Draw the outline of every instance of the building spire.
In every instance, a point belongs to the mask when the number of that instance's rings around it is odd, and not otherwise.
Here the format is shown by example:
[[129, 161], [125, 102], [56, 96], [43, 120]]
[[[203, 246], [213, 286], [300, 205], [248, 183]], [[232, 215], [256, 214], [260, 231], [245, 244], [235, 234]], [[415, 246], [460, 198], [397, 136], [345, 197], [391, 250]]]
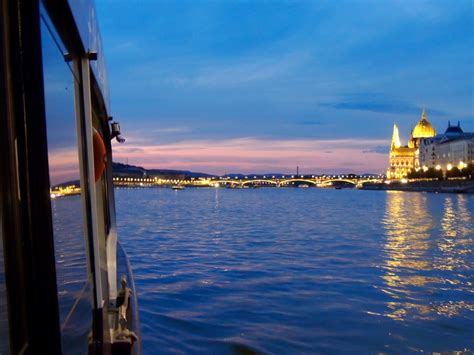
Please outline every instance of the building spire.
[[399, 136], [399, 132], [398, 128], [396, 124], [394, 124], [392, 139], [392, 143], [391, 145], [392, 149], [395, 148], [400, 148], [401, 146], [400, 138]]
[[427, 118], [426, 113], [426, 109], [424, 105], [423, 107], [422, 114], [422, 121], [423, 119], [426, 120]]

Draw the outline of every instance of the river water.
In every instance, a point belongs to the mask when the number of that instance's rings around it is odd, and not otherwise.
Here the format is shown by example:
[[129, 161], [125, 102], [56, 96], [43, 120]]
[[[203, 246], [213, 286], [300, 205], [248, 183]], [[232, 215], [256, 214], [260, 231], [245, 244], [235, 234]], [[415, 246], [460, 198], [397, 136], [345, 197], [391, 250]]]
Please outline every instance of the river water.
[[128, 253], [134, 272], [139, 301], [144, 353], [262, 353], [291, 354], [298, 353], [383, 352], [394, 353], [474, 350], [474, 195], [465, 195], [406, 192], [286, 188], [234, 189], [187, 189], [180, 191], [158, 188], [116, 189], [117, 216], [120, 241]]

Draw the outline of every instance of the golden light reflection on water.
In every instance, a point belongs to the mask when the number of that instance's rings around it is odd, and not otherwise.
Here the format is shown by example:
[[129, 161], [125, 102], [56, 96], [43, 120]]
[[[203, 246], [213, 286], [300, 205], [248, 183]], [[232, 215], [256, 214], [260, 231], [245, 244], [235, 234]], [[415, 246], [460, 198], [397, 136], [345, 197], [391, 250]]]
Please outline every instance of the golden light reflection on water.
[[442, 270], [452, 270], [460, 268], [472, 268], [473, 266], [468, 263], [466, 256], [472, 253], [472, 248], [473, 244], [472, 237], [474, 231], [472, 228], [472, 218], [471, 213], [467, 207], [467, 200], [466, 196], [460, 195], [453, 196], [455, 197], [450, 196], [445, 198], [443, 215], [441, 222], [442, 237], [437, 241], [437, 246], [442, 253], [442, 257], [435, 259], [434, 263], [436, 268]]
[[394, 191], [389, 193], [387, 197], [386, 212], [384, 217], [383, 224], [387, 238], [385, 249], [388, 255], [386, 262], [387, 270], [395, 270], [399, 268], [411, 268], [417, 270], [425, 270], [432, 269], [429, 260], [424, 256], [429, 247], [430, 229], [434, 228], [434, 224], [426, 210], [426, 199], [425, 195], [419, 194], [412, 194], [409, 199], [406, 194], [402, 192]]
[[[439, 208], [434, 204], [442, 199], [429, 199], [429, 195], [417, 193], [393, 192], [387, 194], [385, 214], [382, 223], [386, 238], [384, 249], [385, 257], [382, 267], [384, 271], [382, 278], [385, 286], [381, 290], [390, 300], [386, 303], [387, 309], [384, 315], [397, 320], [416, 319], [433, 319], [436, 315], [453, 316], [464, 310], [474, 311], [473, 304], [460, 300], [450, 300], [453, 291], [473, 294], [472, 279], [456, 271], [473, 272], [472, 257], [472, 217], [468, 205], [467, 197], [462, 195], [445, 195], [440, 221], [438, 211], [430, 211], [432, 207]], [[431, 298], [431, 295], [442, 293], [442, 300]]]

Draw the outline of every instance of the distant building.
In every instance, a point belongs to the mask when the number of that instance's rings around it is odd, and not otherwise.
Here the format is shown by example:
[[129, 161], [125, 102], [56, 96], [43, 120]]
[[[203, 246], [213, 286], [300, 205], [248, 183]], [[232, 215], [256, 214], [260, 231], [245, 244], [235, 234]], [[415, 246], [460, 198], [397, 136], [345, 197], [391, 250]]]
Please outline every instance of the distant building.
[[431, 138], [423, 139], [420, 145], [420, 166], [425, 170], [429, 168], [434, 168], [445, 172], [455, 167], [461, 169], [465, 168], [468, 164], [474, 164], [474, 133], [465, 133], [458, 122], [457, 126], [452, 126], [449, 121], [448, 127], [444, 133]]
[[436, 137], [436, 131], [427, 119], [425, 110], [423, 110], [421, 118], [417, 125], [412, 129], [408, 143], [406, 146], [402, 146], [399, 135], [399, 131], [396, 123], [394, 126], [390, 151], [389, 166], [387, 172], [387, 177], [390, 179], [398, 179], [406, 177], [409, 172], [413, 169], [419, 169], [420, 165], [419, 154], [419, 148], [422, 141], [427, 138]]

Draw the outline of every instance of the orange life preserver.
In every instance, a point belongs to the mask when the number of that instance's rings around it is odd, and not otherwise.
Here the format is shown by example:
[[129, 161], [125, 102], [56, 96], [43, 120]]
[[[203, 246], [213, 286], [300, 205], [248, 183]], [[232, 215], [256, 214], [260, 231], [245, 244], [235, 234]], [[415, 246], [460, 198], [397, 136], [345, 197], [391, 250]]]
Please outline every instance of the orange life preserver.
[[94, 167], [95, 181], [97, 182], [102, 176], [106, 166], [106, 148], [103, 140], [100, 134], [94, 129], [93, 140], [94, 163]]

